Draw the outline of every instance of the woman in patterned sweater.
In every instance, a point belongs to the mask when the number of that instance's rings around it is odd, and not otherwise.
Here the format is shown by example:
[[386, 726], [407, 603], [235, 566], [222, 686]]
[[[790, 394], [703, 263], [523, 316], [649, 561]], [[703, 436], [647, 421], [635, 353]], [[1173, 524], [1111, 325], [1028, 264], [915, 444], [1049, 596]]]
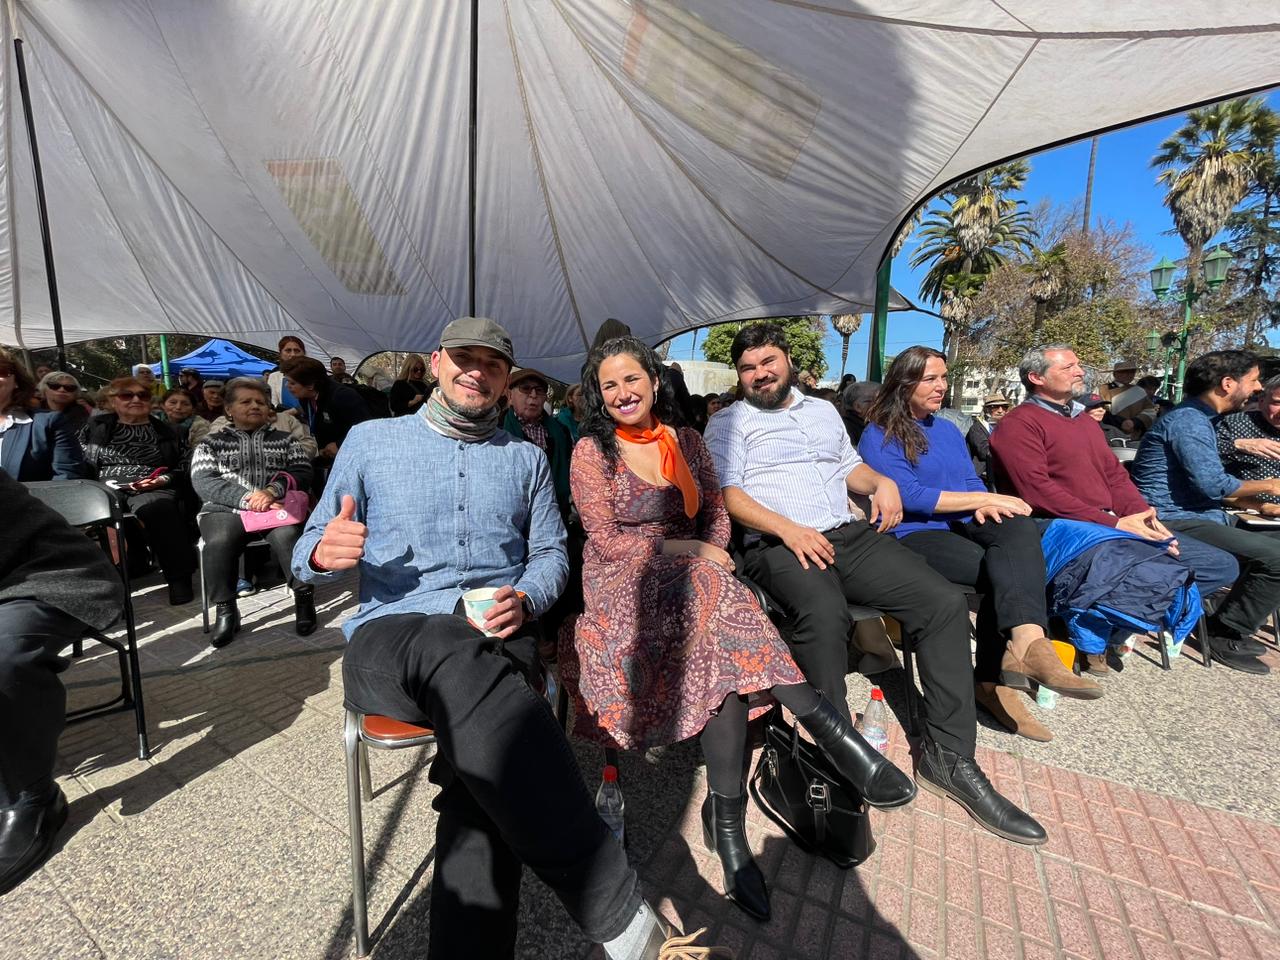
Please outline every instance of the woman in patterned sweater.
[[[218, 610], [210, 644], [218, 648], [231, 642], [240, 625], [235, 599], [238, 560], [250, 538], [241, 518], [244, 513], [277, 509], [287, 490], [287, 474], [301, 491], [309, 489], [312, 472], [309, 450], [289, 433], [275, 428], [269, 421], [272, 400], [266, 383], [252, 378], [236, 378], [226, 386], [225, 405], [232, 424], [205, 437], [194, 450], [192, 461], [192, 485], [204, 503], [197, 518], [205, 545], [205, 565], [210, 595]], [[289, 574], [293, 549], [302, 529], [301, 522], [272, 528], [263, 532], [295, 595], [295, 631], [300, 635], [310, 635], [317, 623], [311, 587], [299, 583]]]

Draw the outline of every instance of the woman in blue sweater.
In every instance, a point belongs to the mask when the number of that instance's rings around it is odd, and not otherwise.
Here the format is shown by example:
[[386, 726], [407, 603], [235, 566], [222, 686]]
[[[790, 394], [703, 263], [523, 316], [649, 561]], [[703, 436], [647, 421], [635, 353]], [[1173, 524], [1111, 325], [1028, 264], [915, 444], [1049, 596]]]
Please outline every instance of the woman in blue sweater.
[[915, 345], [896, 357], [867, 416], [868, 422], [859, 444], [859, 453], [871, 467], [894, 480], [900, 489], [905, 516], [892, 533], [951, 582], [975, 588], [982, 596], [977, 619], [976, 697], [1008, 730], [1044, 742], [1053, 735], [1031, 715], [1018, 691], [1031, 691], [1033, 681], [1072, 698], [1094, 699], [1103, 693], [1098, 685], [1064, 667], [1046, 636], [1045, 567], [1038, 531], [1028, 504], [1019, 498], [989, 493], [974, 471], [964, 437], [953, 424], [936, 416], [948, 388], [945, 355], [930, 348]]

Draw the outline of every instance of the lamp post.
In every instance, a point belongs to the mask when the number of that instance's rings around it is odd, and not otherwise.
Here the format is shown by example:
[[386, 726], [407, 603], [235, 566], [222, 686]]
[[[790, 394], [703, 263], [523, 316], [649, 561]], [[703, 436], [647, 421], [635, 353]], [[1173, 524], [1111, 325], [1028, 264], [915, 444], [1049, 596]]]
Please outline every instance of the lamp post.
[[[1181, 401], [1182, 386], [1185, 375], [1188, 337], [1193, 305], [1197, 302], [1206, 290], [1212, 291], [1220, 287], [1225, 280], [1233, 258], [1231, 253], [1220, 246], [1203, 259], [1203, 286], [1198, 285], [1194, 276], [1188, 273], [1185, 279], [1183, 291], [1171, 294], [1176, 265], [1166, 257], [1150, 269], [1151, 288], [1158, 301], [1165, 302], [1171, 300], [1183, 303], [1184, 313], [1182, 326], [1175, 342], [1178, 360], [1177, 379], [1173, 386], [1176, 401]], [[1168, 356], [1164, 391], [1167, 397], [1168, 380], [1172, 364], [1172, 356]], [[1153, 332], [1149, 337], [1149, 342], [1157, 335]]]

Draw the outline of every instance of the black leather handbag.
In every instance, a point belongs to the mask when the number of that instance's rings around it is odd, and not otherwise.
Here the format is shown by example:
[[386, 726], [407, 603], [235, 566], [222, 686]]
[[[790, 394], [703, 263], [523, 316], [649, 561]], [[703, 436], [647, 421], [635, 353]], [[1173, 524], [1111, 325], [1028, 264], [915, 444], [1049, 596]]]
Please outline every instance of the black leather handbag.
[[800, 738], [798, 730], [784, 720], [780, 705], [765, 716], [765, 742], [750, 783], [751, 794], [761, 810], [804, 850], [822, 855], [844, 869], [859, 865], [875, 851], [867, 805], [863, 798], [835, 774], [829, 761], [814, 745]]

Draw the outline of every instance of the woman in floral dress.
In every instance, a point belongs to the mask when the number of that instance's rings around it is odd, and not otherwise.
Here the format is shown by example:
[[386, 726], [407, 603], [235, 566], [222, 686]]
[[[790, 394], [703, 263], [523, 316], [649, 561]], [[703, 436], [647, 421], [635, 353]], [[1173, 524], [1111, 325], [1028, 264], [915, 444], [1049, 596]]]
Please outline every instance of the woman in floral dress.
[[750, 592], [733, 577], [733, 564], [726, 551], [730, 525], [712, 460], [697, 430], [671, 427], [675, 403], [656, 354], [637, 339], [611, 339], [592, 352], [584, 374], [582, 438], [574, 449], [570, 486], [587, 535], [583, 568], [584, 613], [561, 630], [563, 680], [575, 699], [577, 734], [609, 746], [638, 750], [699, 736], [706, 761], [709, 791], [703, 807], [704, 838], [721, 859], [728, 897], [760, 920], [769, 917], [768, 894], [743, 833], [745, 806], [742, 775], [748, 717], [776, 699], [788, 707], [848, 781], [874, 805], [892, 807], [908, 802], [916, 791], [910, 779], [871, 748], [805, 678]]

